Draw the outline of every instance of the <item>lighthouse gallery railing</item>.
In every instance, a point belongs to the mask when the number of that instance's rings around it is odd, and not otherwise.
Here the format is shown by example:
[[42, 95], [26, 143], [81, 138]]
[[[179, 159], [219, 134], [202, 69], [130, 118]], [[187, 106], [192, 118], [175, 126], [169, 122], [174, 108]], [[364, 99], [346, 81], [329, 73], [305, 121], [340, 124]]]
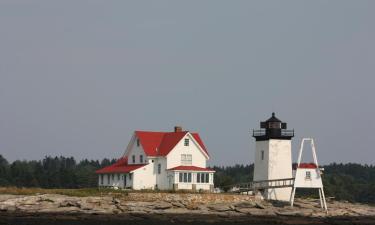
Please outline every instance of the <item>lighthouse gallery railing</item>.
[[[260, 130], [253, 130], [253, 137], [259, 137], [267, 135], [266, 130], [264, 129]], [[281, 130], [281, 136], [289, 137], [293, 137], [294, 135], [294, 130]]]

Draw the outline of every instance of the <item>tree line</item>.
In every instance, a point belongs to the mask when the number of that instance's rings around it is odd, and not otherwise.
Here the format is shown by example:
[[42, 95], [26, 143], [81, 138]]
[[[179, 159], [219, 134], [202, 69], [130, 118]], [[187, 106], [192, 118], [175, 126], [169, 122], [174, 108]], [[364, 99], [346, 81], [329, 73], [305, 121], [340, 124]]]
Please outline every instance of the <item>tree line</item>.
[[[98, 178], [94, 171], [116, 162], [116, 159], [90, 160], [85, 159], [78, 162], [72, 157], [52, 157], [48, 156], [41, 160], [17, 160], [10, 163], [0, 154], [0, 186], [34, 187], [49, 188], [80, 188], [97, 187]], [[371, 203], [375, 203], [375, 166], [371, 165], [364, 165], [352, 163], [342, 164], [332, 163], [324, 167], [323, 183], [327, 197], [333, 197], [338, 200], [345, 200], [353, 202]], [[233, 184], [247, 182], [251, 181], [254, 167], [251, 165], [217, 166], [211, 167], [216, 171], [214, 180], [215, 186], [224, 189]], [[311, 190], [302, 190], [296, 193], [302, 195], [317, 195]]]
[[98, 160], [82, 160], [78, 162], [72, 157], [46, 157], [42, 160], [33, 160], [29, 161], [23, 160], [17, 160], [11, 163], [10, 163], [0, 154], [0, 186], [34, 187], [49, 188], [77, 188], [96, 187], [98, 182], [95, 170], [109, 165], [115, 162], [115, 160], [105, 159], [99, 162]]

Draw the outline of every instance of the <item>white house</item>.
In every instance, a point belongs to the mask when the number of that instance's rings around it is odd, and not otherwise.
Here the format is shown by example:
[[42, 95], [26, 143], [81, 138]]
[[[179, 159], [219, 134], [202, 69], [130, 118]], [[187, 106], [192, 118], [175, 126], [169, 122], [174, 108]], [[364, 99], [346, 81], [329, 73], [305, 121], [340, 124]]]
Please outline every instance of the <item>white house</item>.
[[107, 187], [126, 188], [138, 190], [143, 189], [178, 190], [207, 191], [213, 191], [214, 170], [206, 168], [209, 155], [205, 146], [198, 133], [192, 133], [188, 131], [183, 131], [181, 127], [175, 127], [174, 132], [135, 131], [122, 157], [114, 164], [96, 171], [99, 177], [98, 181], [99, 187]]

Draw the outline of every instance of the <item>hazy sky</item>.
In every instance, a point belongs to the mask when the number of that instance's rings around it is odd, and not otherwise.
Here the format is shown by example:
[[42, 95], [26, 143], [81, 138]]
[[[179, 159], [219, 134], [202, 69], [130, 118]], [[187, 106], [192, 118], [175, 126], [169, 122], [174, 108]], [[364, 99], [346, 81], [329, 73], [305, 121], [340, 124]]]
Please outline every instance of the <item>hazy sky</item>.
[[300, 1], [217, 1], [19, 1], [0, 1], [0, 153], [10, 160], [23, 159], [41, 159], [46, 155], [59, 155], [95, 159], [119, 157], [123, 152], [134, 130], [155, 130], [172, 131], [174, 125], [181, 125], [186, 129], [200, 133], [211, 155], [210, 164], [223, 165], [253, 162], [255, 143], [249, 132], [273, 113], [297, 132], [293, 142], [294, 160], [301, 137], [315, 137], [320, 163], [343, 162], [375, 163], [374, 133], [375, 129], [375, 27], [375, 1]]

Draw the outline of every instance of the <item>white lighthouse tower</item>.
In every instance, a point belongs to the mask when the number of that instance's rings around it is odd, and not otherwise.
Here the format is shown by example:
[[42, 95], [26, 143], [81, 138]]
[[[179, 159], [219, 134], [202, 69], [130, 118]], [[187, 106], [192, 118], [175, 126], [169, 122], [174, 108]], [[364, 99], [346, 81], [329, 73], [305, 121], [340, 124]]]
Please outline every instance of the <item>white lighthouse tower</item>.
[[[260, 123], [260, 130], [253, 130], [253, 136], [256, 140], [256, 144], [254, 168], [254, 174], [253, 181], [261, 181], [283, 179], [293, 178], [292, 169], [291, 140], [294, 136], [294, 130], [287, 130], [287, 124], [275, 117], [275, 113], [272, 113], [272, 117], [265, 121]], [[270, 188], [261, 191], [265, 199], [268, 199], [284, 201], [289, 201], [290, 199], [292, 188], [290, 187], [283, 188]]]

